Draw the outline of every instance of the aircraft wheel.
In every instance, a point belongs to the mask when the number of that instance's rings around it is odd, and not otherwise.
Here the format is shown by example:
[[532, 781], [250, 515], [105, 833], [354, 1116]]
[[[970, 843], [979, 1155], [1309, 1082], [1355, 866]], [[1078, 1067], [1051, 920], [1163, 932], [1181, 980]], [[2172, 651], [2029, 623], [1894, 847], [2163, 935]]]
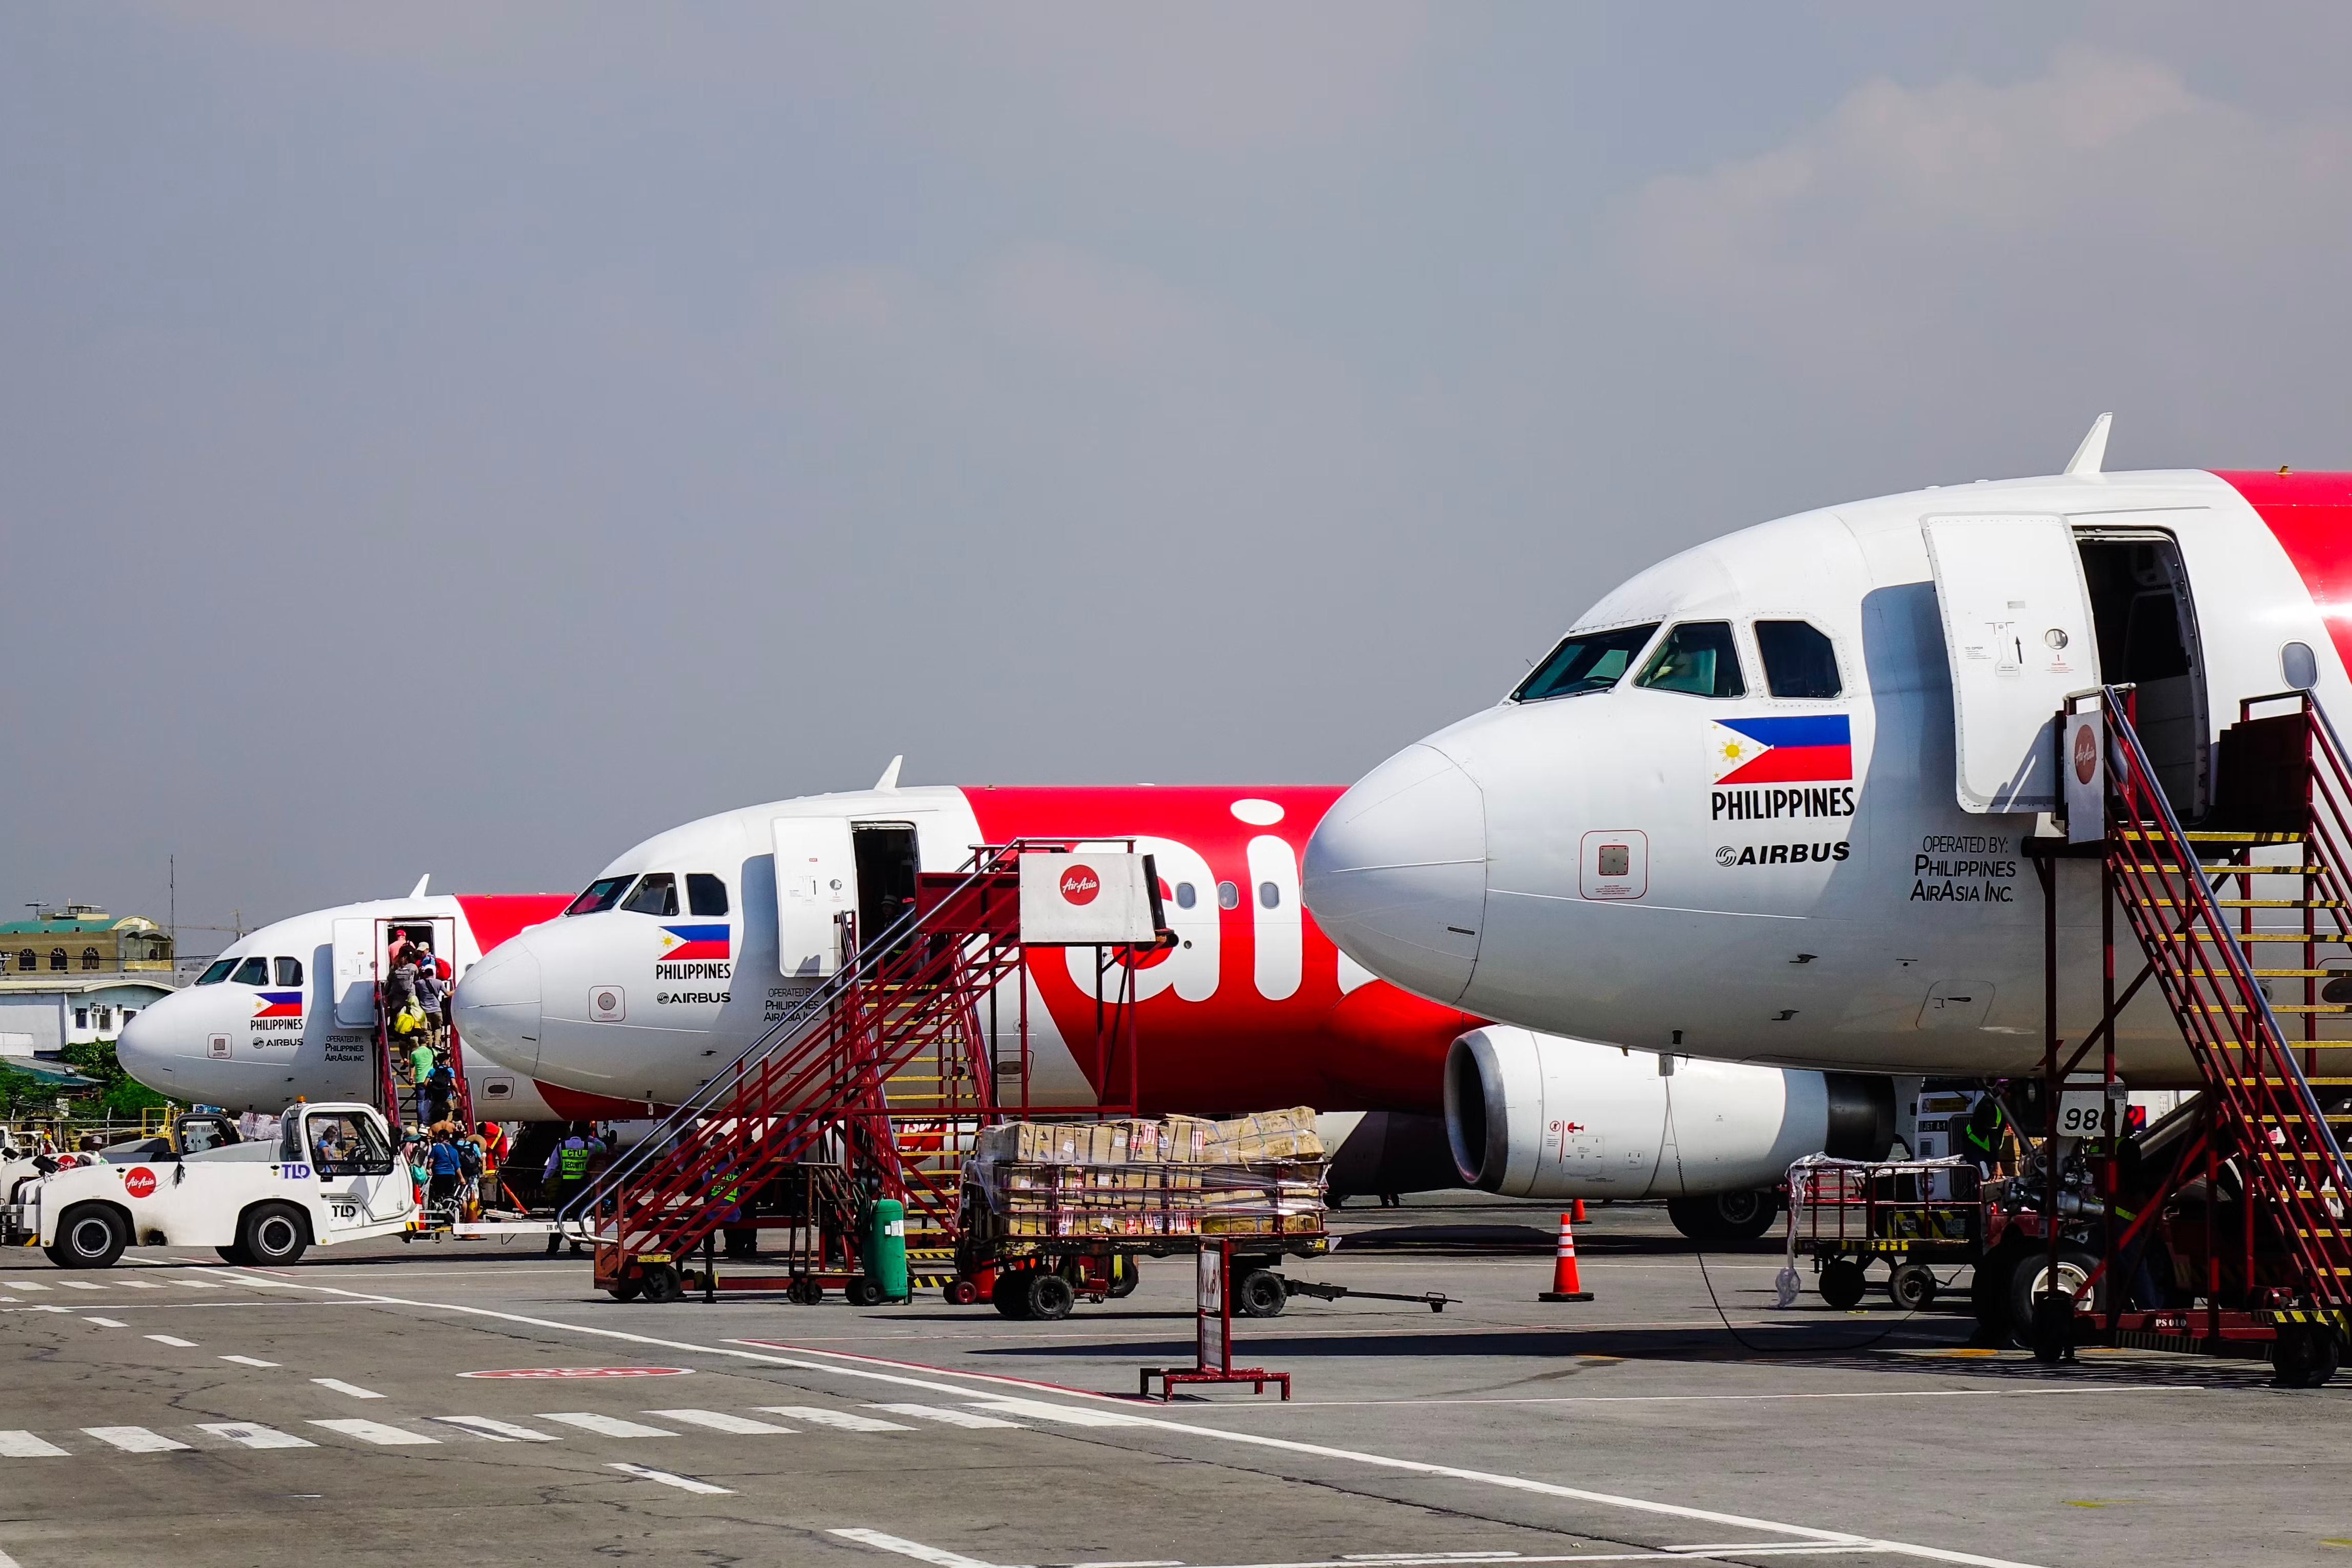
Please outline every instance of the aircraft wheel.
[[2340, 1352], [2336, 1333], [2326, 1325], [2281, 1324], [2272, 1355], [2276, 1386], [2290, 1388], [2315, 1388], [2326, 1384], [2337, 1370]]
[[1971, 1309], [1978, 1326], [1978, 1342], [2004, 1349], [2016, 1345], [2015, 1327], [2009, 1302], [2011, 1277], [2021, 1258], [2017, 1248], [2005, 1246], [1996, 1248], [1976, 1263], [1969, 1289]]
[[1668, 1217], [1677, 1230], [1687, 1238], [1696, 1242], [1710, 1243], [1720, 1239], [1711, 1199], [1684, 1196], [1669, 1198], [1666, 1204]]
[[1067, 1317], [1075, 1305], [1075, 1292], [1069, 1283], [1059, 1275], [1041, 1269], [1030, 1272], [1025, 1279], [1025, 1317], [1034, 1321], [1053, 1321]]
[[1027, 1294], [1028, 1270], [1014, 1272], [999, 1272], [991, 1295], [992, 1303], [1000, 1315], [1016, 1321], [1028, 1317]]
[[254, 1266], [269, 1267], [289, 1265], [299, 1260], [310, 1241], [307, 1219], [301, 1211], [281, 1202], [258, 1205], [247, 1211], [240, 1220], [237, 1246]]
[[1270, 1270], [1259, 1268], [1244, 1275], [1234, 1283], [1233, 1294], [1234, 1310], [1243, 1315], [1255, 1318], [1270, 1318], [1280, 1314], [1286, 1304], [1287, 1293], [1280, 1278]]
[[1866, 1286], [1864, 1265], [1852, 1258], [1837, 1258], [1825, 1263], [1819, 1273], [1818, 1290], [1826, 1304], [1839, 1310], [1850, 1310], [1860, 1302]]
[[127, 1225], [116, 1211], [100, 1204], [86, 1204], [70, 1208], [61, 1216], [55, 1243], [44, 1249], [54, 1264], [63, 1268], [102, 1268], [113, 1264], [128, 1243]]
[[1715, 1239], [1744, 1243], [1758, 1239], [1771, 1230], [1781, 1208], [1778, 1192], [1771, 1189], [1754, 1189], [1716, 1194], [1697, 1200], [1711, 1208]]
[[2037, 1337], [2036, 1299], [2051, 1291], [2063, 1291], [2074, 1298], [2074, 1311], [2105, 1311], [2108, 1306], [2110, 1281], [2102, 1275], [2095, 1289], [2086, 1294], [2083, 1287], [2100, 1264], [2097, 1257], [2081, 1249], [2067, 1248], [2061, 1251], [2053, 1281], [2045, 1252], [2037, 1249], [2025, 1253], [2017, 1262], [2011, 1278], [2010, 1289], [2011, 1321], [2018, 1337], [2044, 1360], [2056, 1360], [2065, 1349], [2065, 1320], [2053, 1317], [2041, 1324], [2041, 1334]]
[[667, 1303], [681, 1300], [685, 1289], [683, 1279], [675, 1267], [666, 1263], [648, 1263], [641, 1266], [643, 1299], [651, 1303]]
[[1906, 1262], [1896, 1268], [1890, 1281], [1890, 1295], [1896, 1306], [1909, 1311], [1924, 1310], [1934, 1301], [1938, 1287], [1934, 1272], [1925, 1263]]

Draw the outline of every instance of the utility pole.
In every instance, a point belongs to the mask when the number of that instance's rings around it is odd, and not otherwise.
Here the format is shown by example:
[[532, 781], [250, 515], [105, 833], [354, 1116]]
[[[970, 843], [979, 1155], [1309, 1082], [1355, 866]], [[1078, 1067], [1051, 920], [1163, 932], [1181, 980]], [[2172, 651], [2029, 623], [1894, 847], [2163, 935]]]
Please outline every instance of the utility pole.
[[175, 854], [167, 856], [168, 908], [167, 923], [173, 964], [176, 970], [178, 955], [176, 915], [176, 884]]

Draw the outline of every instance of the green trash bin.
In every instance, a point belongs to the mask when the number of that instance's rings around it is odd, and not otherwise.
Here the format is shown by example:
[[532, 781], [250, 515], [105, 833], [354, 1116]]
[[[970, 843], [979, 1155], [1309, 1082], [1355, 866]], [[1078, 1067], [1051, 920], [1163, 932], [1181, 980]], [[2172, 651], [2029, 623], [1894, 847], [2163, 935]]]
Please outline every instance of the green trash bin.
[[866, 1278], [884, 1300], [903, 1301], [912, 1299], [907, 1256], [903, 1205], [897, 1200], [884, 1198], [875, 1201], [868, 1215], [864, 1249]]

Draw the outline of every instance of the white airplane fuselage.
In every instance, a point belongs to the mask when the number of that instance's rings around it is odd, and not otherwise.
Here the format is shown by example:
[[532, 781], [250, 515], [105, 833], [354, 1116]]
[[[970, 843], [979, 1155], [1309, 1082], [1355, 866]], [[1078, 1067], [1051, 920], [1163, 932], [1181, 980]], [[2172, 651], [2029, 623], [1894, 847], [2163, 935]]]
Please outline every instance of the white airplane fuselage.
[[[1606, 595], [1514, 697], [1405, 748], [1353, 787], [1323, 820], [1304, 861], [1306, 900], [1340, 949], [1375, 973], [1430, 999], [1525, 1027], [1735, 1062], [1987, 1076], [2034, 1070], [2043, 1053], [2044, 897], [2024, 848], [2057, 785], [2049, 720], [2066, 692], [2127, 681], [2139, 689], [2140, 726], [2176, 811], [2194, 819], [2213, 801], [2216, 740], [2247, 700], [2301, 685], [2345, 713], [2344, 603], [2352, 599], [2352, 478], [2188, 472], [2072, 476], [1934, 489], [1826, 509], [1748, 528], [1663, 562]], [[2098, 863], [2059, 860], [2060, 1036], [2080, 1040], [2099, 1017]], [[2180, 1032], [2149, 985], [2117, 1030], [2121, 1071], [2152, 1086], [2196, 1079]], [[2284, 894], [2285, 879], [2254, 879], [2254, 897]], [[1569, 677], [1612, 633], [1621, 646]], [[2124, 980], [2140, 967], [2125, 931]]]

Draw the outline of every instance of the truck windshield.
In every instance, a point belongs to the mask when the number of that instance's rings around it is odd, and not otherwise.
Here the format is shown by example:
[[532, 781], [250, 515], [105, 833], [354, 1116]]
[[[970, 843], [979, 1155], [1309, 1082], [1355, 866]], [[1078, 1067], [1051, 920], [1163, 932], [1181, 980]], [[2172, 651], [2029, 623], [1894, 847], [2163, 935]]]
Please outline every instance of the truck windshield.
[[564, 911], [566, 916], [574, 916], [608, 910], [617, 903], [635, 878], [631, 876], [600, 879], [593, 882]]
[[200, 985], [207, 985], [221, 983], [226, 979], [237, 962], [235, 957], [226, 957], [217, 960], [206, 968], [194, 984]]
[[385, 1173], [391, 1170], [391, 1152], [379, 1128], [373, 1119], [352, 1113], [311, 1113], [306, 1120], [310, 1142], [310, 1163], [320, 1176], [341, 1176]]
[[1512, 700], [1524, 702], [1607, 689], [1616, 683], [1657, 629], [1657, 622], [1591, 633], [1570, 633], [1512, 694]]

